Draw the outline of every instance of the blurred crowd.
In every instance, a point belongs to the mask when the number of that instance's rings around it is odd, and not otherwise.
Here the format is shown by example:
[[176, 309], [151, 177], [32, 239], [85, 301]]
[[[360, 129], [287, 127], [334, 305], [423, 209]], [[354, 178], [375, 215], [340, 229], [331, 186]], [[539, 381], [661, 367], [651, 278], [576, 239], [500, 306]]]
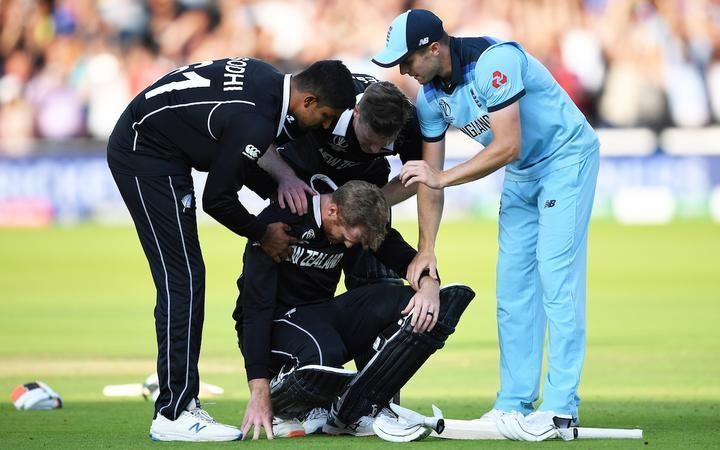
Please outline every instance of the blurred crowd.
[[17, 154], [32, 152], [38, 142], [62, 142], [75, 138], [105, 140], [120, 113], [133, 96], [169, 70], [187, 63], [230, 56], [252, 56], [267, 60], [287, 72], [296, 71], [318, 59], [342, 59], [355, 72], [363, 72], [394, 81], [414, 99], [417, 88], [415, 80], [399, 76], [396, 69], [380, 69], [369, 62], [370, 57], [383, 46], [388, 24], [396, 15], [408, 8], [428, 8], [443, 18], [446, 30], [457, 37], [487, 35], [519, 41], [529, 52], [544, 62], [594, 125], [604, 127], [700, 127], [720, 123], [720, 0], [265, 0], [0, 0], [0, 153]]

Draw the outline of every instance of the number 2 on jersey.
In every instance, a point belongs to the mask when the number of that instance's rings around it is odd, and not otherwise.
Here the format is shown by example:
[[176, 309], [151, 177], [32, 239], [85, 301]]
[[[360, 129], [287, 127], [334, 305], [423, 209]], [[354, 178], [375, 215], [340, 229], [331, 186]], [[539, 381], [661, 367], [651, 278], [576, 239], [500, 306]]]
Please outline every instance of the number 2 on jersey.
[[[177, 90], [181, 90], [200, 87], [210, 87], [210, 80], [199, 75], [193, 71], [189, 71], [182, 74], [187, 80], [170, 82], [157, 87], [145, 93], [145, 98], [148, 99], [160, 94]], [[168, 75], [172, 75], [183, 71], [187, 69], [195, 69], [207, 66], [213, 63], [213, 61], [205, 61], [193, 65], [181, 67], [169, 73]]]

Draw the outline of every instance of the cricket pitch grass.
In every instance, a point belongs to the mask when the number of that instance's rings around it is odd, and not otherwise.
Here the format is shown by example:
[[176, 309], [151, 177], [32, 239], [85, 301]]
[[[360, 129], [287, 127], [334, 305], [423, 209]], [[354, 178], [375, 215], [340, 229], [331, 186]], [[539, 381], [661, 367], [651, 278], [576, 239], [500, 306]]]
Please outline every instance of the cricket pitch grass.
[[[153, 408], [141, 398], [108, 398], [101, 395], [104, 385], [141, 382], [154, 370], [155, 344], [153, 321], [154, 287], [133, 228], [88, 225], [46, 230], [0, 230], [0, 449], [51, 448], [168, 448], [193, 446], [273, 448], [371, 448], [395, 445], [378, 439], [322, 436], [285, 440], [207, 444], [154, 443], [147, 437]], [[638, 441], [555, 441], [536, 444], [505, 441], [451, 441], [430, 439], [407, 446], [482, 448], [566, 447], [585, 448], [719, 448], [720, 440], [720, 226], [707, 221], [682, 222], [656, 227], [628, 227], [597, 221], [592, 223], [589, 254], [587, 355], [581, 386], [581, 422], [586, 427], [643, 428], [646, 438]], [[438, 259], [444, 282], [464, 282], [478, 294], [445, 347], [435, 355], [402, 392], [402, 404], [428, 415], [434, 402], [448, 418], [475, 418], [491, 408], [498, 384], [498, 357], [494, 295], [497, 227], [493, 222], [467, 220], [443, 223], [438, 242]], [[225, 387], [225, 395], [204, 400], [204, 406], [218, 421], [239, 425], [248, 396], [242, 360], [236, 347], [231, 314], [236, 297], [235, 280], [240, 270], [244, 240], [218, 226], [201, 226], [200, 235], [207, 268], [206, 318], [200, 368], [203, 381]], [[8, 398], [14, 386], [33, 380], [45, 381], [64, 397], [65, 408], [54, 411], [16, 411]], [[415, 224], [399, 224], [409, 242], [416, 242]]]

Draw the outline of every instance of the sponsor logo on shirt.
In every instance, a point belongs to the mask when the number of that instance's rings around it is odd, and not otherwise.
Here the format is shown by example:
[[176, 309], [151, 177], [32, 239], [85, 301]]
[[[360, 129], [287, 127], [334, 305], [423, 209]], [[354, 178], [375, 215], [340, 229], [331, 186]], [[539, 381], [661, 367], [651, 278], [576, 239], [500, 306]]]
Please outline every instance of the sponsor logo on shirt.
[[499, 71], [494, 71], [493, 73], [493, 77], [492, 86], [497, 89], [498, 88], [507, 83], [507, 79], [506, 75]]
[[243, 152], [243, 155], [250, 159], [256, 162], [260, 155], [260, 150], [252, 144], [248, 144], [245, 148]]

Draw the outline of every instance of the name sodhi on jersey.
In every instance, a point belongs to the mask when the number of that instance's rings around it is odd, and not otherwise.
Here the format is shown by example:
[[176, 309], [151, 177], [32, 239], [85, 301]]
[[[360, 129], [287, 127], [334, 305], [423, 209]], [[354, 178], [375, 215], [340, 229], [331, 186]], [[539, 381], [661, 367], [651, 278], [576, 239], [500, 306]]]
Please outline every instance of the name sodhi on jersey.
[[223, 91], [242, 91], [243, 89], [246, 66], [249, 59], [250, 58], [245, 57], [241, 58], [232, 58], [227, 61], [225, 67], [223, 87]]

